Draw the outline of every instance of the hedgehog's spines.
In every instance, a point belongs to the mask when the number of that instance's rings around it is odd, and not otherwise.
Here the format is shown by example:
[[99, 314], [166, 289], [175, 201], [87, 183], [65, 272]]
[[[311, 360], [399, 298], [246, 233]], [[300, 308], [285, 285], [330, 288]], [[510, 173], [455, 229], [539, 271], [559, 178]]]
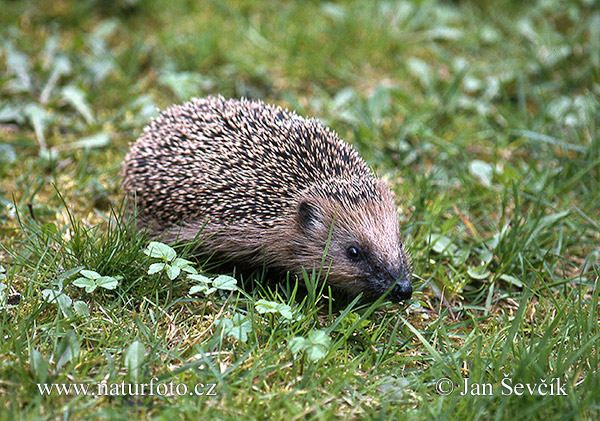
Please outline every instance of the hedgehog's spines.
[[[247, 213], [239, 200], [241, 191], [251, 191], [256, 205], [252, 210], [254, 218], [263, 214], [267, 219], [276, 218], [282, 211], [277, 205], [285, 205], [297, 194], [314, 184], [331, 185], [328, 181], [333, 177], [368, 179], [372, 176], [363, 160], [333, 132], [322, 126], [314, 119], [306, 120], [280, 107], [272, 107], [259, 101], [239, 100], [226, 100], [220, 97], [196, 98], [180, 106], [169, 107], [153, 120], [126, 158], [125, 178], [143, 166], [149, 157], [161, 157], [154, 164], [161, 175], [160, 181], [147, 175], [146, 185], [152, 189], [136, 188], [130, 182], [126, 186], [135, 190], [140, 198], [150, 205], [159, 205], [161, 209], [146, 209], [160, 219], [174, 223], [198, 215], [198, 207], [208, 205], [223, 213], [224, 217], [243, 218]], [[219, 204], [209, 199], [202, 204], [194, 200], [200, 187], [193, 180], [202, 180], [211, 186], [210, 191], [219, 195]], [[149, 199], [147, 195], [182, 195], [181, 187], [187, 200], [175, 201], [176, 208], [166, 213], [162, 211], [163, 200]], [[192, 160], [199, 155], [208, 156], [204, 161], [219, 163], [211, 168]], [[189, 184], [165, 183], [165, 175], [170, 175], [179, 181], [189, 180]], [[274, 204], [270, 196], [274, 191], [285, 194]], [[290, 139], [286, 143], [279, 139]], [[253, 180], [260, 183], [252, 185]], [[262, 161], [262, 166], [255, 165]]]

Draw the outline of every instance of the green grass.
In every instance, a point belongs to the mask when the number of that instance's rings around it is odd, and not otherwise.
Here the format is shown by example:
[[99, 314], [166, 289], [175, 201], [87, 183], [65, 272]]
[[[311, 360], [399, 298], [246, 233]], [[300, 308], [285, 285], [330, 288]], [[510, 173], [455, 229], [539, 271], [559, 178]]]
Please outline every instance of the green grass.
[[[600, 12], [594, 1], [401, 1], [347, 2], [175, 1], [135, 0], [115, 2], [57, 0], [53, 2], [7, 1], [0, 7], [0, 263], [6, 272], [0, 272], [0, 419], [156, 418], [295, 419], [303, 418], [596, 419], [600, 414], [599, 299], [600, 255]], [[198, 282], [181, 275], [172, 282], [165, 272], [148, 275], [149, 266], [160, 261], [145, 254], [147, 240], [121, 220], [120, 161], [157, 108], [208, 94], [262, 99], [320, 119], [354, 145], [396, 194], [404, 236], [411, 249], [416, 275], [414, 298], [407, 304], [342, 305], [331, 301], [318, 284], [305, 296], [296, 292], [294, 280], [261, 286], [236, 276], [244, 292], [216, 291], [209, 297], [188, 292]], [[215, 396], [112, 396], [40, 395], [37, 383], [150, 383], [215, 384]], [[121, 279], [117, 289], [96, 288], [91, 294], [73, 284], [82, 269]], [[507, 381], [535, 385], [560, 381], [567, 395], [508, 394]], [[176, 252], [212, 279], [218, 275], [210, 262], [198, 261], [183, 247]], [[465, 378], [482, 393], [489, 384], [494, 394], [459, 394]], [[61, 305], [47, 301], [48, 290], [63, 291]], [[450, 394], [439, 393], [444, 378], [459, 387]]]

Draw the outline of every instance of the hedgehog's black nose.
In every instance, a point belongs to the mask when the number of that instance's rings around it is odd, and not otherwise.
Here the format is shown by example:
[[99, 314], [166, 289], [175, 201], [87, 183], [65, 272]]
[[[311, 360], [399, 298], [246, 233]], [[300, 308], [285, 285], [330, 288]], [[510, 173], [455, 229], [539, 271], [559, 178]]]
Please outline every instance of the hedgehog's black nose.
[[390, 293], [391, 298], [397, 301], [407, 300], [411, 298], [412, 294], [412, 286], [408, 280], [400, 280], [394, 287]]

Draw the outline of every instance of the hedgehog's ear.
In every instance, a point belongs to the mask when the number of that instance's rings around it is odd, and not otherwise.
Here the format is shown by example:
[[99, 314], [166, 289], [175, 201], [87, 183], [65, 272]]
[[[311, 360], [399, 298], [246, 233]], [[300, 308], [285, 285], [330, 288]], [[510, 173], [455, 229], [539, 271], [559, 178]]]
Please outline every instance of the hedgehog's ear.
[[320, 214], [317, 208], [306, 199], [302, 199], [299, 204], [297, 210], [297, 220], [302, 230], [306, 230], [314, 226], [317, 221], [319, 220]]

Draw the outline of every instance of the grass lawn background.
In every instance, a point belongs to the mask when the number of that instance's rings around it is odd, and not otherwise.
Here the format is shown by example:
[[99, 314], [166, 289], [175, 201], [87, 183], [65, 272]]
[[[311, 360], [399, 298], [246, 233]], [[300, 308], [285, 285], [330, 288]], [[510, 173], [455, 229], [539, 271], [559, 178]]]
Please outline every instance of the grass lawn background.
[[[198, 417], [274, 419], [325, 418], [597, 418], [600, 414], [598, 282], [600, 269], [600, 9], [596, 1], [445, 1], [301, 2], [144, 0], [31, 2], [6, 0], [0, 3], [0, 350], [0, 417], [7, 419]], [[319, 119], [353, 145], [394, 191], [415, 268], [415, 294], [410, 303], [338, 306], [314, 288], [306, 297], [296, 296], [293, 282], [248, 287], [240, 295], [227, 289], [229, 278], [216, 278], [212, 264], [197, 260], [183, 247], [175, 252], [220, 288], [210, 294], [189, 292], [207, 279], [187, 276], [187, 262], [146, 255], [147, 242], [124, 224], [108, 223], [121, 213], [120, 164], [129, 146], [159, 108], [208, 94], [261, 99]], [[163, 384], [215, 384], [215, 396], [97, 396], [40, 394], [37, 384], [149, 383], [152, 378]], [[537, 393], [509, 393], [504, 384], [536, 384]], [[483, 387], [463, 396], [459, 393], [466, 377], [472, 385], [490, 385], [491, 395]], [[563, 384], [566, 394], [548, 396], [545, 384]], [[103, 283], [92, 291], [83, 284]], [[150, 275], [149, 267], [164, 263]]]

